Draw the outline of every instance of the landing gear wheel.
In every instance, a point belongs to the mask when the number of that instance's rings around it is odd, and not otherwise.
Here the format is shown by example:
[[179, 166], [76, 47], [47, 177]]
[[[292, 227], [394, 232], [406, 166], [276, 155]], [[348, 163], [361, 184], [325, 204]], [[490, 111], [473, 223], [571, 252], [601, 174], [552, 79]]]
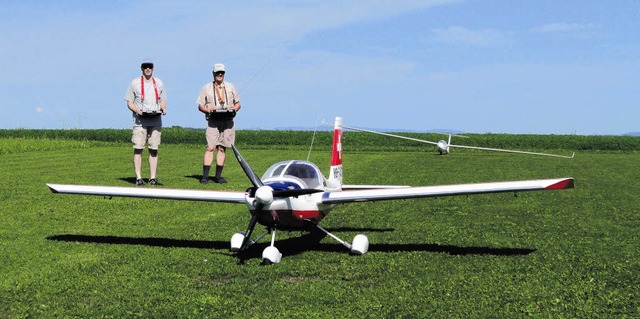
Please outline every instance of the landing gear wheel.
[[367, 236], [362, 234], [359, 234], [354, 237], [353, 243], [351, 247], [351, 252], [352, 254], [361, 255], [365, 254], [368, 250], [369, 246], [369, 242]]
[[265, 264], [272, 264], [279, 263], [281, 259], [282, 255], [279, 251], [275, 246], [267, 246], [269, 247], [265, 248], [262, 254], [262, 259]]
[[238, 232], [233, 235], [230, 242], [230, 251], [235, 252], [239, 251], [242, 247], [243, 242], [245, 237], [245, 233], [243, 232]]

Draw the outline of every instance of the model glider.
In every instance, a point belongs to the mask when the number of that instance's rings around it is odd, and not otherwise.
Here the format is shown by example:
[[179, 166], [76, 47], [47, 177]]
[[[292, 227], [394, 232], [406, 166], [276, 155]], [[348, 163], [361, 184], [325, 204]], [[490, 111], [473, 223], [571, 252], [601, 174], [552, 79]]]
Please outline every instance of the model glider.
[[[319, 225], [322, 219], [337, 205], [346, 203], [477, 194], [545, 190], [556, 190], [574, 188], [574, 178], [563, 178], [452, 185], [410, 187], [406, 186], [364, 185], [343, 185], [342, 166], [342, 138], [343, 130], [342, 119], [338, 117], [335, 121], [331, 162], [329, 177], [325, 178], [318, 167], [311, 162], [299, 160], [291, 160], [274, 163], [260, 179], [236, 148], [232, 146], [233, 151], [243, 170], [252, 184], [246, 191], [221, 191], [103, 186], [47, 184], [53, 193], [168, 199], [219, 202], [247, 205], [250, 215], [250, 219], [245, 231], [236, 233], [231, 237], [230, 250], [234, 252], [242, 252], [267, 235], [271, 233], [271, 243], [262, 253], [262, 258], [265, 263], [279, 263], [282, 255], [275, 246], [276, 230], [311, 230], [315, 228], [325, 233], [339, 242], [354, 254], [359, 255], [368, 252], [369, 242], [367, 236], [362, 234], [356, 235], [351, 244], [343, 241]], [[252, 235], [257, 224], [265, 226], [266, 232], [252, 240]]]
[[525, 154], [534, 155], [567, 158], [574, 158], [575, 152], [570, 156], [545, 153], [530, 152], [526, 151], [492, 148], [473, 146], [451, 144], [451, 140], [452, 136], [465, 137], [460, 135], [448, 134], [448, 141], [440, 140], [437, 142], [413, 138], [399, 135], [381, 132], [343, 125], [342, 128], [350, 130], [364, 132], [387, 136], [397, 138], [409, 140], [429, 144], [436, 145], [438, 151], [440, 155], [445, 155], [449, 153], [451, 148], [461, 148], [482, 150], [502, 152]]

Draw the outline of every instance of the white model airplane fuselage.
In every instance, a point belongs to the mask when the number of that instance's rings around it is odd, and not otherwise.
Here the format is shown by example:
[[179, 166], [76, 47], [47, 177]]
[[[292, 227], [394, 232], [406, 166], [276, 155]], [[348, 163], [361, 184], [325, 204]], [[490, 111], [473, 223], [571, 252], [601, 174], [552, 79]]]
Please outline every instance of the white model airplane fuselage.
[[[251, 219], [246, 231], [234, 234], [231, 239], [231, 251], [243, 251], [267, 234], [272, 233], [271, 245], [264, 250], [262, 257], [265, 262], [276, 263], [280, 261], [281, 255], [274, 245], [276, 230], [308, 230], [317, 228], [338, 241], [355, 254], [365, 254], [368, 249], [368, 238], [361, 234], [356, 236], [351, 244], [345, 242], [330, 233], [318, 224], [338, 204], [358, 202], [490, 193], [565, 189], [573, 187], [573, 178], [566, 178], [469, 184], [413, 187], [384, 185], [344, 185], [342, 179], [342, 119], [338, 117], [335, 122], [330, 172], [329, 177], [325, 178], [318, 167], [311, 162], [299, 160], [282, 161], [272, 165], [259, 179], [235, 147], [232, 148], [242, 168], [253, 185], [243, 192], [153, 188], [75, 185], [47, 184], [53, 193], [58, 193], [191, 200], [246, 204], [251, 214]], [[267, 232], [255, 239], [250, 239], [256, 223], [266, 226]]]

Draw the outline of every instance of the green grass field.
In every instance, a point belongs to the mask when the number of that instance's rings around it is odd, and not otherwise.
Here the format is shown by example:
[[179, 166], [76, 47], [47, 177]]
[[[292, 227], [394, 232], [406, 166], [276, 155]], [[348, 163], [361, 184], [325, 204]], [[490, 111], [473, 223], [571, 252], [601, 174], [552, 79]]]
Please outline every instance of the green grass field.
[[[523, 317], [556, 318], [640, 318], [640, 183], [638, 138], [624, 137], [619, 152], [609, 144], [598, 146], [598, 142], [620, 140], [579, 137], [575, 149], [555, 144], [550, 151], [536, 143], [541, 137], [518, 137], [520, 146], [529, 150], [569, 154], [577, 149], [575, 159], [554, 158], [463, 150], [441, 157], [428, 145], [397, 144], [393, 140], [361, 138], [366, 133], [346, 133], [344, 149], [345, 182], [352, 184], [385, 184], [426, 185], [562, 177], [575, 177], [575, 190], [482, 195], [352, 204], [337, 207], [321, 224], [348, 242], [358, 233], [368, 234], [371, 250], [363, 256], [351, 256], [340, 244], [327, 237], [316, 243], [307, 234], [279, 232], [276, 245], [284, 255], [281, 264], [261, 267], [259, 256], [266, 243], [251, 248], [255, 255], [242, 266], [228, 250], [231, 234], [245, 229], [249, 216], [245, 206], [232, 204], [52, 194], [44, 183], [65, 183], [130, 186], [133, 174], [131, 145], [116, 138], [88, 139], [53, 136], [22, 136], [6, 131], [0, 133], [0, 257], [0, 318], [478, 318], [514, 318]], [[244, 190], [250, 183], [231, 154], [224, 172], [228, 185], [199, 185], [203, 145], [178, 140], [161, 145], [159, 178], [165, 187], [178, 188]], [[239, 133], [238, 148], [259, 175], [273, 162], [293, 158], [306, 159], [311, 133], [304, 133], [304, 142], [290, 141], [287, 133], [261, 133], [276, 146], [249, 141], [250, 132]], [[328, 137], [321, 134], [310, 157], [328, 175]], [[499, 136], [492, 147], [510, 146], [509, 136]]]

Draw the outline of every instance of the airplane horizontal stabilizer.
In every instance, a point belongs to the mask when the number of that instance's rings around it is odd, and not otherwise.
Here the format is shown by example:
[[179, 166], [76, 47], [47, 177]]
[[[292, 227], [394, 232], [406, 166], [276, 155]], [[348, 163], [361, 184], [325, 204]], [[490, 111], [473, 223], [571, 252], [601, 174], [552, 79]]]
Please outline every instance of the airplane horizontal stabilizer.
[[167, 199], [180, 200], [206, 201], [217, 202], [238, 203], [245, 204], [245, 192], [221, 191], [198, 190], [186, 189], [150, 188], [128, 187], [102, 186], [79, 185], [59, 184], [47, 184], [53, 193], [91, 195], [129, 197]]
[[332, 192], [323, 194], [322, 201], [323, 204], [336, 204], [341, 203], [404, 199], [461, 195], [526, 191], [567, 189], [575, 187], [573, 178], [561, 178], [559, 179], [549, 179], [517, 181], [450, 185], [431, 186], [388, 189], [356, 190], [352, 191]]

